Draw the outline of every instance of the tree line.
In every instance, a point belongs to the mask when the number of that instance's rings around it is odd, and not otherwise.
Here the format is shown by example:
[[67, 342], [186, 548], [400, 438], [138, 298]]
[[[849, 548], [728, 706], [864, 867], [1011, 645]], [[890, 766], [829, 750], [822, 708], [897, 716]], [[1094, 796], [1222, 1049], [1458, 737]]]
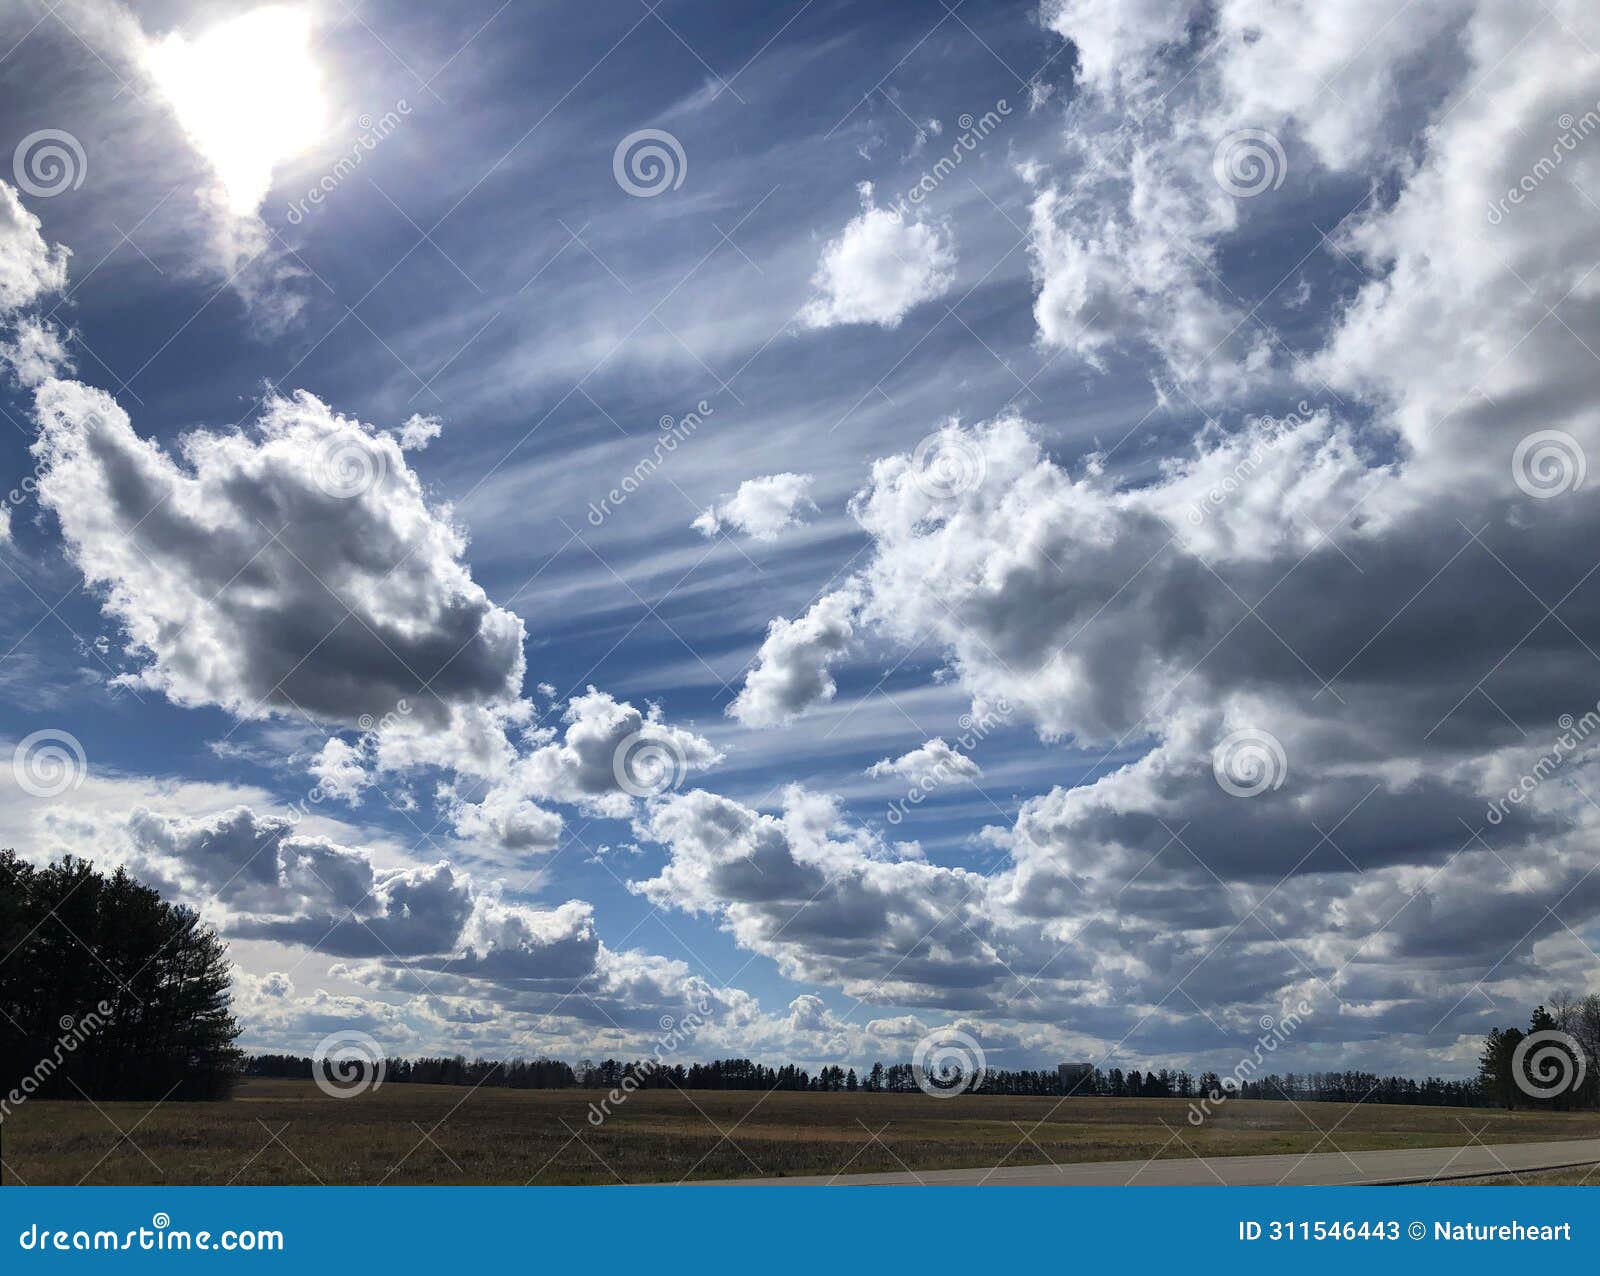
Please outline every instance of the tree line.
[[[744, 1058], [673, 1064], [612, 1059], [573, 1065], [551, 1058], [500, 1060], [458, 1057], [389, 1058], [384, 1064], [384, 1082], [543, 1089], [576, 1088], [615, 1089], [632, 1076], [631, 1089], [659, 1089], [898, 1093], [916, 1093], [920, 1089], [911, 1063], [875, 1064], [860, 1071], [832, 1064], [812, 1073], [797, 1065], [769, 1066]], [[1450, 1106], [1482, 1106], [1489, 1101], [1474, 1080], [1416, 1079], [1354, 1071], [1269, 1074], [1227, 1089], [1215, 1073], [1164, 1069], [1096, 1069], [1066, 1079], [1056, 1070], [989, 1070], [970, 1093], [1016, 1096], [1094, 1096], [1124, 1098], [1190, 1098], [1221, 1090], [1233, 1097]], [[253, 1056], [246, 1063], [247, 1075], [311, 1079], [316, 1065], [310, 1057], [270, 1054]]]
[[108, 876], [72, 856], [38, 869], [8, 850], [0, 855], [0, 1118], [28, 1097], [115, 1099], [200, 1099], [224, 1097], [240, 1070], [242, 1055], [233, 1045], [240, 1031], [229, 1008], [230, 968], [224, 943], [189, 909], [171, 904], [120, 870]]

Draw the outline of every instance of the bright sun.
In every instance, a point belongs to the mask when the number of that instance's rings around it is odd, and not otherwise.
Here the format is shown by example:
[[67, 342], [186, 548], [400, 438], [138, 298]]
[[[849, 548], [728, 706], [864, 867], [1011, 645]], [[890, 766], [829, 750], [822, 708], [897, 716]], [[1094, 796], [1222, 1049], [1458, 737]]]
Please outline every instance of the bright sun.
[[303, 9], [271, 5], [218, 25], [192, 41], [175, 32], [147, 49], [146, 64], [153, 79], [171, 105], [182, 128], [219, 177], [230, 208], [241, 216], [256, 211], [270, 188], [274, 165], [310, 147], [326, 130], [326, 108], [319, 74], [309, 49], [310, 18]]

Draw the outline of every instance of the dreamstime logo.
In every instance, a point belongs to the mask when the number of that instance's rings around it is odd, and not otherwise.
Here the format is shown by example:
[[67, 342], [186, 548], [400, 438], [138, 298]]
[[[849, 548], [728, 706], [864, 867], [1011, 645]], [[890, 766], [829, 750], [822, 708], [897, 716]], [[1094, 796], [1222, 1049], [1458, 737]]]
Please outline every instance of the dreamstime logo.
[[81, 187], [86, 177], [87, 163], [84, 148], [75, 136], [63, 130], [45, 129], [28, 134], [16, 147], [13, 158], [13, 174], [19, 188], [30, 195], [47, 198]]
[[662, 1015], [658, 1021], [662, 1032], [655, 1044], [650, 1058], [630, 1065], [618, 1084], [598, 1103], [591, 1103], [587, 1117], [589, 1123], [596, 1128], [602, 1126], [609, 1115], [643, 1085], [648, 1078], [664, 1066], [666, 1057], [680, 1050], [686, 1042], [708, 1022], [713, 1009], [709, 1001], [703, 1000], [677, 1020], [671, 1015]]
[[0, 1123], [10, 1116], [14, 1110], [41, 1088], [62, 1065], [66, 1058], [103, 1028], [114, 1011], [109, 1001], [102, 1000], [94, 1009], [79, 1016], [64, 1015], [57, 1021], [61, 1032], [52, 1053], [41, 1058], [30, 1071], [22, 1076], [16, 1088], [0, 1099]]
[[18, 743], [14, 751], [12, 763], [14, 777], [19, 787], [31, 796], [42, 798], [54, 798], [79, 787], [87, 773], [87, 759], [82, 744], [70, 733], [55, 729], [44, 729], [30, 734]]
[[318, 449], [314, 459], [316, 485], [327, 495], [335, 499], [352, 499], [367, 493], [382, 483], [387, 473], [387, 459], [381, 446], [364, 436], [348, 431], [342, 431], [325, 439]]
[[1281, 187], [1287, 172], [1286, 156], [1282, 145], [1273, 133], [1256, 129], [1245, 129], [1230, 133], [1219, 142], [1213, 153], [1212, 170], [1214, 178], [1224, 191], [1236, 197], [1247, 198]]
[[357, 122], [362, 131], [348, 152], [340, 157], [326, 174], [301, 197], [288, 205], [285, 220], [291, 225], [298, 225], [354, 172], [364, 161], [365, 156], [390, 135], [412, 111], [406, 99], [399, 99], [395, 107], [376, 119], [369, 113], [362, 113]]
[[942, 430], [926, 436], [917, 446], [912, 455], [912, 482], [925, 495], [936, 500], [953, 499], [981, 485], [987, 473], [987, 459], [977, 443], [967, 437]]
[[1193, 526], [1200, 527], [1212, 512], [1220, 508], [1252, 479], [1271, 453], [1288, 437], [1309, 422], [1312, 416], [1312, 408], [1307, 401], [1301, 400], [1294, 411], [1278, 421], [1263, 416], [1260, 423], [1269, 430], [1256, 436], [1248, 453], [1237, 462], [1230, 471], [1208, 489], [1199, 500], [1192, 503], [1186, 513], [1187, 521]]
[[317, 1044], [312, 1055], [314, 1079], [318, 1088], [333, 1098], [354, 1097], [370, 1089], [374, 1091], [381, 1086], [386, 1072], [386, 1060], [384, 1050], [372, 1036], [356, 1030], [340, 1030], [329, 1035]]
[[1530, 433], [1518, 443], [1512, 458], [1512, 474], [1517, 487], [1527, 495], [1537, 499], [1549, 499], [1581, 487], [1586, 476], [1586, 456], [1582, 447], [1574, 437], [1563, 431], [1551, 429]]
[[632, 197], [646, 198], [656, 196], [667, 190], [680, 188], [686, 178], [687, 160], [684, 148], [674, 135], [659, 129], [642, 129], [629, 134], [618, 143], [613, 153], [613, 174], [620, 188]]
[[1189, 1106], [1187, 1121], [1198, 1128], [1211, 1114], [1214, 1108], [1240, 1092], [1248, 1081], [1259, 1071], [1267, 1056], [1273, 1054], [1293, 1036], [1312, 1010], [1310, 1003], [1303, 999], [1279, 1020], [1270, 1015], [1263, 1015], [1257, 1020], [1262, 1031], [1251, 1051], [1240, 1059], [1232, 1070], [1216, 1080], [1215, 1085]]
[[931, 1096], [943, 1098], [974, 1090], [980, 1086], [986, 1074], [986, 1058], [978, 1041], [966, 1032], [950, 1028], [936, 1030], [924, 1036], [914, 1050], [911, 1067], [918, 1087]]
[[1269, 732], [1253, 727], [1229, 733], [1213, 750], [1212, 763], [1216, 781], [1225, 792], [1236, 797], [1253, 797], [1269, 790], [1279, 789], [1287, 776], [1288, 769], [1285, 751], [1280, 741]]
[[413, 710], [406, 699], [402, 698], [396, 702], [395, 709], [376, 719], [370, 714], [362, 713], [357, 720], [357, 726], [362, 732], [384, 731], [393, 727], [401, 720], [408, 717]]
[[1565, 111], [1557, 119], [1556, 124], [1562, 131], [1546, 154], [1542, 155], [1501, 198], [1490, 205], [1486, 218], [1490, 225], [1498, 226], [1510, 212], [1510, 206], [1520, 205], [1533, 193], [1563, 164], [1566, 155], [1576, 150], [1578, 143], [1587, 139], [1600, 129], [1600, 102], [1579, 117]]
[[[912, 779], [905, 796], [889, 804], [886, 817], [890, 824], [897, 826], [903, 822], [910, 809], [920, 805], [933, 792], [946, 783], [976, 773], [962, 768], [962, 762], [971, 762], [967, 755], [997, 727], [1009, 721], [1014, 707], [1003, 697], [994, 706], [976, 718], [970, 713], [961, 714], [958, 723], [963, 733], [956, 741], [950, 753], [942, 758], [929, 770]], [[883, 773], [875, 766], [867, 774], [872, 775]]]
[[649, 455], [642, 457], [621, 479], [618, 486], [610, 489], [597, 504], [591, 500], [587, 513], [588, 522], [595, 527], [601, 526], [608, 516], [623, 504], [661, 467], [665, 460], [692, 436], [704, 422], [704, 418], [714, 414], [714, 408], [704, 400], [697, 402], [697, 409], [676, 420], [671, 415], [663, 415], [659, 421], [660, 433]]
[[687, 760], [675, 742], [643, 730], [630, 734], [619, 742], [613, 753], [613, 774], [620, 789], [631, 796], [641, 798], [656, 797], [681, 784], [687, 772]]
[[1499, 825], [1506, 819], [1512, 807], [1520, 806], [1541, 783], [1560, 768], [1567, 758], [1576, 752], [1579, 746], [1600, 728], [1600, 702], [1578, 719], [1569, 713], [1560, 715], [1556, 725], [1560, 732], [1551, 750], [1539, 757], [1533, 766], [1509, 787], [1504, 797], [1492, 800], [1487, 807], [1487, 818], [1490, 825]]
[[1515, 1048], [1511, 1061], [1513, 1078], [1517, 1087], [1531, 1098], [1546, 1099], [1579, 1089], [1583, 1084], [1587, 1067], [1586, 1055], [1580, 1043], [1565, 1031], [1550, 1029], [1528, 1034]]
[[887, 211], [898, 224], [911, 213], [911, 206], [919, 205], [943, 183], [964, 160], [965, 156], [981, 149], [978, 145], [989, 137], [1012, 111], [1006, 99], [999, 99], [993, 108], [976, 119], [969, 113], [962, 113], [956, 121], [961, 132], [950, 147], [949, 154], [936, 161], [905, 194], [892, 202]]

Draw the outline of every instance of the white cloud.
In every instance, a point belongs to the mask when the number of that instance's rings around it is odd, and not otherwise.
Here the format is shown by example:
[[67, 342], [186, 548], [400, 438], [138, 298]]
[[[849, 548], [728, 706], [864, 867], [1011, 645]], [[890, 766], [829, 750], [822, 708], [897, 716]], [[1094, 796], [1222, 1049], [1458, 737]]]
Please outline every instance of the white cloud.
[[813, 283], [818, 293], [801, 314], [811, 328], [866, 322], [894, 329], [913, 308], [946, 292], [955, 278], [956, 254], [948, 229], [921, 221], [907, 221], [873, 204], [870, 184], [862, 184], [862, 212], [848, 223], [840, 235], [825, 245]]
[[[1455, 62], [1449, 43], [1469, 6], [1449, 0], [1397, 13], [1381, 0], [1354, 0], [1338, 5], [1232, 0], [1216, 5], [1057, 0], [1045, 10], [1046, 24], [1077, 47], [1085, 85], [1062, 134], [1065, 178], [1041, 189], [1032, 208], [1037, 320], [1042, 338], [1099, 368], [1112, 350], [1153, 351], [1162, 365], [1154, 377], [1203, 402], [1221, 402], [1284, 375], [1297, 358], [1257, 307], [1243, 306], [1222, 280], [1219, 248], [1257, 216], [1269, 217], [1324, 170], [1403, 174], [1410, 161], [1405, 142], [1442, 91], [1435, 75]], [[1431, 75], [1419, 74], [1414, 61], [1428, 53]]]
[[806, 510], [816, 508], [809, 498], [812, 476], [786, 472], [743, 481], [733, 497], [706, 509], [691, 525], [707, 537], [713, 537], [726, 527], [736, 530], [757, 541], [769, 542], [777, 539], [782, 532], [801, 523]]
[[981, 775], [981, 769], [975, 761], [954, 749], [944, 739], [936, 737], [895, 759], [884, 759], [867, 768], [866, 775], [875, 778], [896, 776], [914, 784], [927, 780], [973, 779]]
[[413, 414], [402, 425], [398, 441], [403, 450], [424, 450], [431, 442], [439, 437], [442, 431], [442, 421], [435, 415]]
[[369, 787], [372, 781], [364, 765], [361, 750], [342, 740], [330, 737], [308, 767], [324, 794], [349, 802], [358, 802], [363, 789]]
[[[931, 484], [913, 455], [880, 459], [852, 508], [874, 546], [859, 576], [853, 631], [942, 646], [947, 670], [975, 704], [1012, 703], [1047, 740], [1093, 747], [1105, 773], [1027, 800], [1014, 825], [985, 839], [1007, 857], [963, 920], [1035, 994], [1024, 1006], [1003, 978], [938, 968], [936, 946], [907, 1002], [958, 1010], [961, 996], [1030, 1019], [1058, 1013], [1090, 1036], [1140, 1034], [1195, 1049], [1207, 1026], [1175, 1004], [1173, 987], [1223, 1025], [1304, 995], [1320, 1014], [1303, 1045], [1383, 1037], [1385, 1050], [1471, 1065], [1456, 1049], [1494, 1015], [1480, 995], [1529, 1002], [1593, 960], [1576, 936], [1600, 914], [1600, 885], [1591, 873], [1598, 757], [1591, 745], [1561, 753], [1564, 784], [1525, 785], [1594, 700], [1595, 656], [1577, 637], [1600, 623], [1600, 602], [1571, 549], [1600, 535], [1600, 498], [1576, 478], [1580, 457], [1600, 454], [1592, 349], [1600, 343], [1592, 242], [1578, 189], [1600, 182], [1600, 148], [1559, 132], [1561, 114], [1600, 100], [1600, 61], [1570, 55], [1575, 34], [1600, 41], [1595, 14], [1571, 4], [1534, 16], [1505, 5], [1443, 6], [1310, 47], [1302, 35], [1323, 20], [1298, 6], [1219, 5], [1217, 50], [1133, 22], [1142, 12], [1061, 6], [1120, 25], [1085, 63], [1102, 92], [1155, 109], [1118, 169], [1084, 137], [1070, 140], [1084, 166], [1038, 201], [1043, 335], [1090, 356], [1148, 349], [1158, 370], [1231, 406], [1183, 455], [1119, 484], [1098, 457], [1069, 468], [1048, 452], [1047, 433], [1011, 416], [938, 433], [971, 482]], [[1375, 165], [1395, 183], [1342, 230], [1338, 249], [1369, 272], [1306, 358], [1253, 366], [1259, 332], [1244, 346], [1209, 339], [1216, 322], [1246, 318], [1205, 269], [1172, 257], [1175, 239], [1232, 282], [1218, 247], [1268, 200], [1240, 209], [1216, 203], [1214, 124], [1239, 125], [1240, 76], [1291, 160], [1286, 199], [1303, 166]], [[709, 841], [661, 827], [683, 844], [651, 889], [720, 915], [742, 943], [816, 977], [848, 978], [826, 960], [836, 933], [795, 954], [765, 920], [777, 913]], [[1219, 746], [1244, 732], [1258, 741], [1272, 781], [1243, 798], [1219, 782]], [[701, 815], [779, 876], [789, 844], [756, 819]], [[1554, 429], [1577, 450], [1539, 474], [1515, 472], [1521, 440]], [[1354, 54], [1348, 95], [1317, 92], [1315, 71]], [[1460, 43], [1413, 76], [1416, 51], [1459, 25]], [[1337, 390], [1336, 409], [1296, 405], [1302, 376]], [[1242, 394], [1273, 394], [1281, 420], [1241, 414]], [[1154, 101], [1193, 69], [1195, 101], [1157, 107]], [[1069, 960], [1035, 978], [1038, 941]], [[910, 901], [859, 917], [858, 939]], [[1533, 596], [1559, 604], [1535, 624]]]
[[24, 207], [15, 189], [0, 180], [0, 313], [8, 313], [33, 303], [45, 295], [65, 287], [69, 250], [59, 245], [49, 246], [40, 233], [42, 222]]
[[40, 501], [58, 517], [71, 556], [90, 584], [105, 591], [104, 609], [124, 626], [140, 669], [128, 679], [188, 706], [215, 704], [244, 719], [299, 713], [351, 726], [363, 715], [382, 716], [406, 698], [419, 716], [437, 725], [462, 708], [516, 697], [524, 675], [521, 620], [490, 602], [461, 561], [466, 542], [444, 509], [430, 507], [396, 443], [306, 394], [268, 401], [253, 434], [194, 431], [182, 438], [180, 461], [135, 434], [125, 413], [109, 396], [75, 382], [52, 381], [38, 391]]
[[569, 700], [562, 715], [565, 731], [532, 725], [536, 709], [528, 699], [458, 713], [444, 726], [402, 712], [364, 732], [354, 744], [330, 739], [310, 768], [326, 793], [353, 801], [366, 786], [431, 767], [455, 773], [439, 794], [457, 836], [509, 851], [533, 853], [555, 849], [563, 826], [562, 818], [543, 803], [570, 804], [593, 816], [627, 817], [638, 802], [678, 788], [693, 771], [716, 765], [724, 756], [699, 734], [666, 722], [658, 705], [642, 710], [592, 687]]
[[854, 582], [821, 597], [799, 620], [773, 619], [743, 688], [729, 707], [728, 713], [748, 726], [757, 727], [784, 724], [812, 706], [832, 700], [837, 688], [829, 668], [846, 653], [854, 637], [860, 596]]
[[9, 340], [0, 341], [0, 366], [6, 366], [17, 383], [25, 387], [34, 387], [47, 380], [70, 372], [73, 366], [64, 344], [60, 329], [49, 321], [34, 315], [25, 315], [15, 323]]

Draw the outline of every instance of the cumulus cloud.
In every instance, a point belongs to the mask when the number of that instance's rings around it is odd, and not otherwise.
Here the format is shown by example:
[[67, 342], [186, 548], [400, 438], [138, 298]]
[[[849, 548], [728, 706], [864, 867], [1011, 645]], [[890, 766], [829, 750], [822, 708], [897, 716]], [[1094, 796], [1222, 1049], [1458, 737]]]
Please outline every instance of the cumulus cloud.
[[23, 206], [17, 190], [0, 180], [0, 335], [0, 369], [20, 386], [31, 387], [72, 368], [59, 326], [36, 314], [13, 315], [66, 286], [69, 252], [64, 246], [47, 244], [41, 233], [42, 221]]
[[440, 436], [443, 427], [441, 419], [432, 415], [414, 414], [402, 424], [398, 439], [401, 449], [409, 451], [422, 451], [434, 440]]
[[253, 433], [193, 431], [181, 439], [175, 456], [136, 435], [125, 413], [106, 395], [74, 382], [51, 380], [38, 390], [40, 503], [58, 517], [70, 555], [126, 633], [135, 669], [119, 676], [129, 684], [157, 689], [182, 706], [215, 705], [246, 721], [283, 715], [360, 733], [327, 740], [308, 763], [321, 795], [354, 802], [372, 785], [435, 770], [441, 809], [459, 836], [507, 851], [544, 852], [558, 844], [563, 819], [547, 803], [566, 803], [597, 815], [626, 816], [636, 801], [676, 787], [695, 769], [714, 765], [722, 756], [701, 736], [666, 722], [659, 705], [638, 709], [593, 688], [566, 704], [563, 733], [538, 725], [535, 704], [520, 695], [525, 673], [522, 621], [487, 598], [464, 563], [465, 540], [446, 508], [430, 504], [397, 439], [337, 413], [309, 394], [269, 399]]
[[194, 431], [183, 437], [178, 459], [136, 434], [125, 412], [107, 395], [75, 382], [51, 381], [38, 390], [40, 499], [58, 517], [70, 554], [89, 584], [103, 591], [105, 610], [122, 624], [139, 668], [126, 678], [186, 706], [217, 705], [244, 719], [298, 712], [350, 726], [408, 699], [420, 717], [438, 723], [461, 707], [517, 696], [524, 674], [522, 622], [490, 601], [461, 561], [466, 542], [444, 509], [431, 507], [396, 443], [305, 393], [269, 400], [253, 433]]
[[757, 541], [772, 542], [785, 530], [800, 523], [805, 512], [816, 508], [808, 496], [813, 476], [785, 472], [743, 481], [734, 496], [707, 509], [693, 521], [692, 526], [707, 537], [713, 537], [726, 528], [735, 530]]
[[378, 869], [366, 852], [317, 837], [300, 835], [286, 818], [257, 816], [250, 808], [241, 807], [201, 821], [137, 810], [128, 822], [135, 867], [154, 877], [174, 882], [183, 894], [212, 899], [227, 907], [229, 934], [301, 944], [339, 955], [415, 954], [450, 950], [472, 907], [467, 882], [446, 862], [424, 867]]
[[362, 753], [356, 746], [337, 738], [329, 738], [308, 767], [324, 794], [349, 802], [358, 802], [362, 790], [370, 786], [371, 779], [363, 762]]
[[846, 653], [855, 635], [860, 593], [853, 582], [818, 599], [799, 620], [773, 619], [743, 688], [727, 710], [729, 714], [750, 727], [785, 724], [809, 708], [832, 699], [837, 688], [829, 667]]
[[[1007, 861], [974, 895], [966, 922], [1039, 999], [1019, 1005], [1004, 974], [987, 978], [985, 996], [1021, 1019], [1057, 1013], [1088, 1033], [1194, 1043], [1207, 1028], [1190, 1007], [1227, 1026], [1303, 995], [1328, 1016], [1308, 1033], [1344, 1043], [1382, 1036], [1445, 1059], [1492, 1014], [1481, 993], [1530, 1000], [1586, 958], [1578, 936], [1600, 913], [1591, 854], [1600, 759], [1580, 722], [1595, 700], [1600, 594], [1583, 552], [1600, 531], [1600, 503], [1584, 473], [1597, 448], [1593, 246], [1576, 204], [1600, 175], [1600, 151], [1551, 130], [1600, 98], [1598, 64], [1562, 53], [1575, 32], [1600, 38], [1594, 15], [1568, 4], [1540, 17], [1495, 4], [1455, 5], [1309, 43], [1326, 11], [1235, 2], [1175, 24], [1153, 8], [1062, 3], [1048, 15], [1079, 42], [1091, 95], [1070, 117], [1066, 164], [1035, 199], [1042, 335], [1095, 361], [1124, 350], [1153, 358], [1156, 377], [1228, 406], [1183, 452], [1129, 482], [1093, 455], [1069, 464], [1050, 452], [1050, 432], [1012, 415], [934, 432], [934, 449], [961, 462], [932, 472], [918, 453], [881, 458], [851, 508], [873, 545], [856, 581], [849, 633], [942, 647], [946, 669], [975, 705], [1012, 704], [1046, 742], [1094, 750], [1103, 774], [1026, 800], [1014, 825], [986, 834]], [[1271, 201], [1227, 191], [1213, 167], [1229, 130], [1270, 128], [1290, 161], [1282, 198], [1316, 199], [1314, 174], [1372, 164], [1394, 183], [1341, 230], [1338, 249], [1367, 268], [1343, 303], [1327, 303], [1320, 349], [1286, 358], [1220, 249]], [[661, 828], [673, 858], [648, 889], [718, 913], [741, 942], [822, 979], [849, 976], [815, 954], [792, 953], [745, 866], [694, 825]], [[815, 843], [780, 837], [766, 820], [702, 805], [697, 815], [792, 890], [810, 885]], [[910, 1003], [956, 1009], [973, 984], [933, 967]], [[1148, 116], [1097, 147], [1097, 120], [1135, 104]], [[1412, 59], [1445, 33], [1451, 50], [1415, 77]], [[1073, 959], [1034, 978], [1038, 940]], [[1338, 76], [1338, 94], [1319, 92], [1317, 71]]]
[[[903, 855], [815, 794], [790, 789], [775, 812], [675, 782], [716, 757], [709, 742], [592, 689], [549, 727], [520, 696], [522, 627], [472, 586], [446, 515], [423, 502], [396, 442], [297, 399], [265, 435], [194, 435], [169, 456], [86, 391], [47, 381], [42, 445], [70, 550], [129, 632], [142, 680], [185, 702], [248, 708], [280, 684], [337, 725], [414, 696], [419, 712], [316, 756], [317, 774], [346, 795], [385, 775], [434, 767], [451, 772], [443, 801], [458, 833], [524, 849], [552, 845], [561, 828], [546, 802], [632, 818], [639, 840], [662, 851], [634, 888], [658, 908], [706, 917], [807, 989], [776, 1017], [656, 956], [608, 950], [583, 901], [533, 909], [443, 864], [379, 863], [349, 845], [241, 815], [144, 816], [132, 833], [147, 872], [226, 907], [231, 929], [350, 957], [342, 974], [373, 997], [305, 999], [298, 1023], [337, 1012], [398, 1026], [402, 1012], [473, 1028], [545, 1015], [577, 984], [602, 1031], [647, 1032], [657, 1010], [704, 997], [740, 1041], [843, 1051], [914, 1040], [926, 1024], [982, 1015], [999, 1039], [1040, 1046], [1066, 1024], [1078, 1042], [1197, 1054], [1256, 1036], [1260, 1014], [1305, 998], [1319, 1007], [1293, 1049], [1378, 1041], [1462, 1072], [1497, 999], [1532, 1000], [1569, 972], [1590, 978], [1600, 755], [1582, 724], [1599, 697], [1600, 585], [1585, 558], [1600, 531], [1600, 502], [1584, 471], [1600, 445], [1593, 353], [1600, 343], [1588, 191], [1600, 189], [1600, 147], [1551, 130], [1600, 99], [1593, 6], [1450, 2], [1396, 14], [1377, 3], [1153, 5], [1061, 0], [1045, 20], [1078, 45], [1083, 81], [1058, 149], [1018, 166], [1037, 187], [1032, 207], [1040, 337], [1096, 366], [1131, 353], [1176, 403], [1191, 395], [1212, 419], [1179, 454], [1124, 475], [1107, 458], [1062, 456], [1055, 422], [1000, 416], [936, 428], [929, 448], [878, 459], [851, 508], [870, 544], [858, 574], [794, 618], [774, 621], [731, 713], [749, 726], [781, 723], [834, 696], [837, 662], [866, 637], [941, 652], [943, 676], [985, 706], [1011, 705], [1062, 758], [1062, 781], [982, 836], [1002, 860], [988, 875]], [[955, 262], [941, 227], [897, 224], [869, 203], [825, 254], [809, 322], [883, 322], [948, 286]], [[1372, 192], [1323, 249], [1362, 273], [1305, 294], [1306, 332], [1293, 352], [1264, 322], [1258, 231], [1326, 212], [1329, 185]], [[328, 507], [300, 467], [332, 435], [405, 478], [398, 501]], [[356, 592], [365, 622], [318, 646], [329, 611], [285, 547]], [[871, 771], [907, 777], [965, 761], [938, 738]], [[856, 1029], [827, 1000], [830, 989], [899, 1011]], [[616, 759], [630, 736], [655, 745], [653, 769], [624, 784]], [[368, 624], [439, 692], [444, 709], [392, 670]], [[1257, 193], [1224, 144], [1250, 133], [1267, 181]], [[293, 996], [264, 982], [247, 991], [262, 1007]], [[386, 572], [426, 564], [390, 597]], [[304, 537], [272, 515], [309, 510]], [[113, 523], [161, 569], [141, 567]]]
[[441, 792], [445, 811], [457, 835], [509, 851], [544, 852], [558, 845], [563, 820], [544, 803], [568, 804], [596, 816], [627, 817], [638, 802], [679, 787], [692, 772], [717, 765], [724, 755], [701, 736], [666, 721], [657, 704], [641, 709], [592, 687], [568, 701], [561, 718], [563, 729], [535, 726], [533, 702], [522, 699], [460, 715], [444, 729], [400, 713], [375, 726], [352, 742], [331, 738], [311, 765], [324, 791], [347, 800], [386, 778], [431, 767], [456, 773]]
[[861, 185], [862, 211], [848, 223], [839, 236], [826, 244], [812, 282], [817, 294], [801, 313], [805, 324], [815, 328], [864, 322], [894, 329], [913, 308], [946, 292], [955, 278], [956, 256], [949, 230], [922, 221], [908, 221], [873, 204], [871, 184]]
[[24, 207], [15, 188], [0, 180], [0, 313], [7, 313], [31, 304], [43, 296], [65, 286], [69, 251], [61, 245], [48, 245], [40, 233], [42, 224], [39, 218]]
[[1042, 339], [1100, 368], [1115, 350], [1156, 356], [1155, 379], [1203, 402], [1222, 401], [1279, 378], [1299, 358], [1263, 315], [1224, 282], [1219, 254], [1231, 238], [1283, 206], [1285, 184], [1304, 190], [1317, 172], [1395, 170], [1409, 163], [1403, 137], [1420, 126], [1439, 85], [1411, 69], [1423, 49], [1448, 66], [1448, 39], [1468, 6], [1439, 3], [1395, 21], [1387, 6], [1363, 0], [1333, 7], [1305, 0], [1275, 5], [1239, 0], [1214, 6], [1058, 0], [1045, 8], [1046, 25], [1077, 47], [1083, 90], [1067, 117], [1056, 176], [1035, 175], [1041, 187], [1032, 207], [1032, 248], [1038, 288], [1035, 313]]
[[9, 338], [0, 342], [0, 366], [5, 366], [13, 379], [22, 387], [34, 387], [50, 379], [71, 372], [73, 365], [64, 343], [61, 330], [54, 324], [35, 315], [25, 315], [14, 324]]
[[841, 827], [836, 806], [825, 798], [791, 788], [781, 814], [769, 815], [699, 789], [663, 802], [646, 820], [642, 834], [668, 848], [668, 862], [659, 875], [635, 887], [655, 904], [717, 916], [740, 944], [775, 961], [785, 977], [840, 987], [845, 992], [883, 1005], [945, 999], [949, 988], [960, 987], [959, 999], [976, 1002], [982, 990], [996, 991], [1008, 973], [991, 939], [995, 929], [985, 907], [988, 885], [979, 874], [900, 859], [857, 827], [853, 833]]
[[866, 772], [869, 777], [880, 778], [895, 776], [914, 784], [930, 779], [944, 780], [962, 778], [972, 779], [981, 775], [981, 769], [975, 761], [954, 749], [945, 740], [936, 737], [895, 759], [883, 759], [869, 767]]

